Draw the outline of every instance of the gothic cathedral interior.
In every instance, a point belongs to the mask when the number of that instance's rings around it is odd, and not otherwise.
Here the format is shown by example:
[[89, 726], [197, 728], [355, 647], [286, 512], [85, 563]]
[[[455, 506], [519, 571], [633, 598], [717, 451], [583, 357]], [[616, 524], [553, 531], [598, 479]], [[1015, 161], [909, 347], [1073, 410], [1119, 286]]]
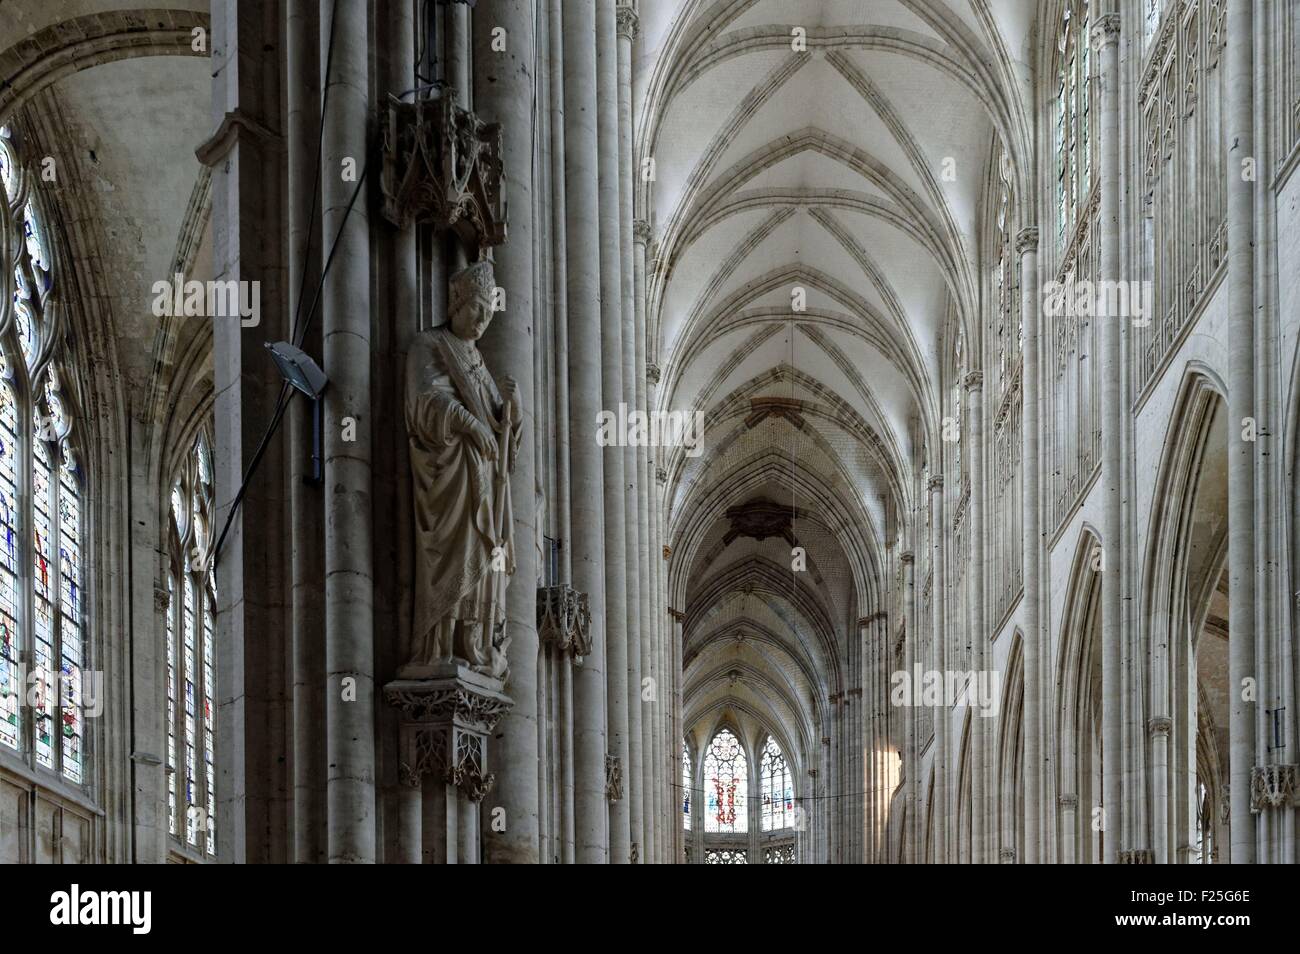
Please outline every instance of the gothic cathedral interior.
[[1300, 756], [1300, 3], [1283, 0], [249, 0], [4, 0], [0, 18], [0, 861], [9, 863], [1264, 864], [1297, 862]]

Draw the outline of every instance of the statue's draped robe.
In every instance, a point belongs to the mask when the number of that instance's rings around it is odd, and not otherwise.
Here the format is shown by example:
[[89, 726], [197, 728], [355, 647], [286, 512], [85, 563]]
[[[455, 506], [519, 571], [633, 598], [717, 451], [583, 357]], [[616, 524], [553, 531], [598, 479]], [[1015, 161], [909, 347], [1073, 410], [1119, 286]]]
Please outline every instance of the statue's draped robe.
[[[474, 343], [456, 337], [447, 326], [417, 335], [408, 356], [405, 410], [411, 453], [416, 541], [416, 588], [410, 664], [419, 667], [458, 656], [477, 669], [503, 679], [505, 675], [504, 644], [494, 647], [492, 638], [505, 619], [505, 587], [515, 567], [508, 476], [498, 473], [503, 461], [492, 461], [477, 449], [467, 433], [475, 419], [483, 424], [500, 446], [504, 402]], [[508, 461], [512, 468], [521, 432], [520, 421], [511, 421]], [[493, 550], [501, 545], [497, 570], [493, 573]], [[498, 487], [498, 477], [506, 477], [503, 487]]]

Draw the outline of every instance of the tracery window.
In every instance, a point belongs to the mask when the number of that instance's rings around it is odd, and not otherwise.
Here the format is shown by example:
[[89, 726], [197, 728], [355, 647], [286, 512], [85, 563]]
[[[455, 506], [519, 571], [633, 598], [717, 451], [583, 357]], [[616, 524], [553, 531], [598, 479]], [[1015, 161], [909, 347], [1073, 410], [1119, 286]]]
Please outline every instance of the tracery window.
[[760, 766], [760, 775], [762, 790], [761, 817], [761, 831], [779, 830], [792, 827], [794, 823], [794, 793], [787, 762], [778, 744], [772, 737], [768, 736], [763, 751]]
[[765, 848], [764, 853], [764, 862], [767, 864], [795, 864], [794, 848], [794, 844], [782, 844]]
[[1057, 34], [1057, 92], [1054, 106], [1056, 129], [1056, 251], [1054, 281], [1060, 291], [1044, 321], [1043, 334], [1047, 343], [1044, 358], [1050, 368], [1045, 425], [1046, 429], [1049, 528], [1055, 529], [1069, 514], [1099, 464], [1101, 428], [1096, 409], [1099, 403], [1099, 327], [1091, 307], [1074, 307], [1081, 297], [1091, 303], [1090, 291], [1100, 277], [1098, 273], [1100, 258], [1100, 192], [1093, 152], [1098, 133], [1096, 112], [1091, 107], [1091, 91], [1098, 78], [1093, 74], [1100, 61], [1091, 51], [1089, 0], [1067, 0]]
[[1143, 50], [1149, 45], [1155, 34], [1160, 17], [1163, 0], [1142, 0], [1144, 9], [1143, 18]]
[[206, 434], [199, 434], [181, 466], [170, 493], [168, 597], [165, 622], [167, 674], [167, 759], [169, 832], [184, 848], [214, 857], [216, 850], [215, 813], [215, 711], [214, 611], [217, 592], [211, 565], [213, 482]]
[[1134, 387], [1140, 392], [1154, 377], [1206, 294], [1215, 286], [1214, 277], [1226, 264], [1227, 241], [1224, 107], [1226, 96], [1226, 4], [1221, 0], [1188, 0], [1162, 21], [1146, 55], [1138, 87], [1142, 168], [1140, 245], [1144, 286], [1149, 287], [1153, 312], [1134, 322], [1136, 354]]
[[993, 307], [989, 309], [991, 327], [985, 337], [985, 367], [986, 421], [991, 421], [989, 488], [992, 498], [992, 518], [986, 524], [991, 546], [994, 617], [1001, 617], [1017, 598], [1022, 584], [1021, 566], [1022, 536], [1020, 529], [1023, 509], [1020, 488], [1021, 383], [1023, 328], [1019, 281], [1019, 263], [1013, 241], [1016, 218], [1012, 189], [1013, 165], [999, 139], [995, 143], [986, 193], [986, 232], [991, 252], [989, 298]]
[[[77, 449], [71, 398], [58, 364], [64, 357], [56, 323], [54, 263], [42, 218], [39, 179], [23, 166], [12, 129], [0, 126], [0, 170], [2, 231], [23, 238], [0, 254], [0, 750], [18, 754], [37, 768], [55, 773], [78, 787], [88, 780], [83, 709], [91, 690], [83, 668], [87, 662], [83, 565], [82, 506], [84, 478]], [[30, 496], [19, 494], [24, 469], [30, 478]], [[22, 551], [23, 538], [31, 540], [30, 556]]]
[[683, 825], [685, 831], [691, 831], [692, 827], [691, 809], [692, 773], [690, 751], [684, 740], [682, 746], [682, 794], [681, 798]]
[[1209, 791], [1199, 777], [1197, 783], [1195, 830], [1195, 849], [1200, 863], [1211, 863], [1213, 855], [1213, 804]]
[[747, 864], [747, 851], [742, 849], [713, 849], [705, 851], [705, 864]]
[[1069, 241], [1088, 201], [1094, 179], [1092, 152], [1094, 133], [1088, 80], [1090, 61], [1088, 36], [1089, 16], [1089, 0], [1066, 0], [1058, 33], [1058, 61], [1055, 112], [1055, 133], [1057, 220], [1057, 245], [1063, 248]]
[[705, 809], [704, 830], [711, 833], [743, 833], [747, 831], [747, 760], [742, 746], [737, 738], [729, 729], [723, 728], [716, 733], [706, 752], [703, 765]]

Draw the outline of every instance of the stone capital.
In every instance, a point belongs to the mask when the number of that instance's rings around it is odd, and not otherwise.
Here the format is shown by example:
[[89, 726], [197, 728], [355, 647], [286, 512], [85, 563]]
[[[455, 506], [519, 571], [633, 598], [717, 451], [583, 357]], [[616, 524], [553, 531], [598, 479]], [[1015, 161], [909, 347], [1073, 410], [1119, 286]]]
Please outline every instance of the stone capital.
[[661, 371], [658, 365], [652, 362], [648, 362], [646, 366], [646, 373], [647, 381], [653, 385], [659, 385], [661, 378]]
[[1121, 851], [1120, 850], [1118, 862], [1121, 864], [1154, 864], [1154, 859], [1153, 852], [1149, 849], [1130, 849]]
[[1172, 719], [1166, 716], [1159, 716], [1151, 718], [1148, 722], [1148, 731], [1151, 737], [1163, 736], [1167, 737], [1170, 733], [1172, 728]]
[[616, 26], [618, 37], [634, 41], [639, 31], [639, 17], [634, 8], [629, 4], [621, 4], [616, 7]]
[[984, 376], [982, 371], [976, 370], [967, 373], [964, 377], [962, 383], [965, 390], [970, 391], [977, 391], [983, 388]]
[[1024, 227], [1015, 236], [1015, 250], [1018, 255], [1023, 255], [1031, 251], [1036, 252], [1039, 244], [1039, 231], [1036, 226]]
[[1109, 44], [1118, 43], [1121, 27], [1121, 20], [1119, 14], [1115, 13], [1100, 14], [1093, 17], [1089, 33], [1089, 43], [1092, 51], [1099, 51]]
[[931, 475], [927, 483], [927, 488], [930, 493], [942, 492], [944, 485], [944, 480], [942, 475]]
[[1078, 800], [1077, 795], [1071, 794], [1063, 794], [1058, 797], [1058, 805], [1064, 810], [1073, 811], [1077, 808]]
[[1015, 864], [1016, 853], [1013, 848], [1005, 847], [1000, 849], [999, 854], [1000, 862], [1004, 864]]
[[913, 551], [904, 551], [899, 555], [900, 562], [906, 565], [912, 565], [915, 561], [915, 557]]
[[658, 467], [656, 470], [656, 479], [660, 485], [666, 485], [668, 478], [668, 473], [665, 467]]
[[652, 232], [650, 224], [647, 219], [638, 217], [633, 219], [633, 234], [634, 242], [645, 244], [649, 242]]
[[154, 602], [155, 610], [161, 612], [166, 612], [169, 607], [171, 598], [170, 593], [165, 587], [154, 587]]

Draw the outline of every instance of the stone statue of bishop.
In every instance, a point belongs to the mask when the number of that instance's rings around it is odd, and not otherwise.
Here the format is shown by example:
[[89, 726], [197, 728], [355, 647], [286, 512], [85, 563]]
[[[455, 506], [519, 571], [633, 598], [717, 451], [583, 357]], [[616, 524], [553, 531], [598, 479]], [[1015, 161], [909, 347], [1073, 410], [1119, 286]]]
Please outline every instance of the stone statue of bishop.
[[426, 678], [440, 665], [457, 658], [475, 671], [505, 681], [507, 675], [504, 590], [515, 568], [509, 477], [519, 445], [522, 413], [515, 382], [506, 376], [499, 390], [476, 345], [493, 318], [493, 264], [483, 261], [461, 270], [449, 279], [449, 323], [417, 335], [409, 351], [406, 378], [405, 413], [410, 445], [413, 484], [416, 556], [415, 599], [410, 660], [400, 673], [403, 678]]

